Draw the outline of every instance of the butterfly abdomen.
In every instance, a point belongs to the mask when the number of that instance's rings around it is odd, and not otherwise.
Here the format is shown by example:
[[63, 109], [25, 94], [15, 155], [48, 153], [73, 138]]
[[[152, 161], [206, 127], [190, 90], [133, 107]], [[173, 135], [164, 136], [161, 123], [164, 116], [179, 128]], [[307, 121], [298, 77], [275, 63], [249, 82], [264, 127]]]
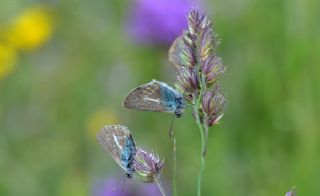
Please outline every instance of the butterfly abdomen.
[[128, 177], [131, 176], [134, 171], [133, 167], [132, 169], [133, 160], [134, 162], [134, 157], [136, 153], [136, 149], [135, 144], [133, 140], [131, 135], [125, 139], [125, 144], [123, 149], [121, 153], [121, 162], [122, 166], [126, 169], [126, 172]]

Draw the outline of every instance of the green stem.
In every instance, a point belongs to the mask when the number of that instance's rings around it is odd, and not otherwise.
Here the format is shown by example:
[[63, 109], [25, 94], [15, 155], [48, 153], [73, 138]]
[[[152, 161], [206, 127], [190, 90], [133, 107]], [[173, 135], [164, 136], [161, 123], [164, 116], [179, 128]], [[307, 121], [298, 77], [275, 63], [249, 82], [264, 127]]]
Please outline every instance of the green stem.
[[[200, 155], [201, 161], [201, 167], [198, 174], [197, 183], [197, 196], [201, 196], [201, 192], [202, 176], [205, 169], [205, 160], [207, 137], [207, 128], [206, 123], [202, 123], [200, 119], [199, 109], [202, 107], [200, 107], [202, 99], [202, 98], [207, 88], [205, 80], [205, 76], [202, 72], [201, 67], [202, 60], [201, 59], [200, 50], [196, 49], [197, 55], [195, 56], [199, 57], [197, 59], [196, 73], [198, 73], [198, 77], [200, 86], [200, 91], [195, 103], [193, 103], [194, 105], [194, 114], [196, 119], [196, 123], [198, 126], [200, 132], [201, 138], [201, 157]], [[203, 119], [203, 122], [205, 122], [205, 119]], [[203, 127], [204, 128], [206, 129], [204, 131]], [[192, 101], [195, 102], [195, 101], [196, 100]]]
[[206, 165], [205, 161], [205, 157], [203, 156], [201, 156], [201, 168], [198, 174], [197, 185], [197, 196], [201, 196], [201, 189], [202, 179], [202, 175], [205, 169], [205, 163]]
[[172, 181], [173, 191], [173, 196], [177, 196], [178, 195], [177, 190], [177, 166], [176, 151], [176, 140], [177, 139], [173, 138], [173, 177]]
[[207, 146], [208, 134], [208, 127], [207, 122], [208, 118], [206, 112], [204, 115], [204, 121], [203, 125], [204, 129], [204, 135], [205, 139], [204, 142], [205, 142], [204, 146], [205, 150], [202, 155], [204, 158], [206, 155]]
[[155, 179], [155, 181], [162, 195], [162, 196], [166, 196], [165, 192], [162, 185], [160, 178], [160, 176], [161, 175], [157, 174], [154, 179]]
[[201, 166], [200, 170], [198, 174], [197, 183], [197, 196], [201, 196], [201, 191], [202, 175], [205, 168], [205, 156], [204, 156], [206, 149], [206, 143], [205, 134], [203, 128], [203, 126], [200, 120], [199, 109], [201, 97], [201, 92], [200, 95], [198, 99], [196, 104], [194, 104], [194, 113], [196, 120], [196, 124], [198, 125], [199, 131], [200, 131], [202, 148], [201, 153]]
[[[208, 132], [208, 127], [206, 123], [207, 123], [207, 115], [208, 114], [204, 113], [203, 121], [204, 133], [204, 138], [205, 136], [204, 140], [201, 140], [204, 142], [203, 147], [202, 156], [205, 157], [206, 153], [207, 146]], [[201, 99], [203, 95], [207, 90], [206, 79], [206, 76], [202, 73], [200, 73], [201, 80], [200, 85], [201, 83]]]

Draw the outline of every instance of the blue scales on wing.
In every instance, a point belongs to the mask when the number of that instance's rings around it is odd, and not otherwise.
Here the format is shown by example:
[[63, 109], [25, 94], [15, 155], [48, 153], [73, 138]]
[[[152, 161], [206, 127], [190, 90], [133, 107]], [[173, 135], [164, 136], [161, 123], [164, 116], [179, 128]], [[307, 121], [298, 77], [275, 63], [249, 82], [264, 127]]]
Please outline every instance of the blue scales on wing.
[[127, 177], [130, 178], [132, 177], [132, 172], [133, 174], [134, 170], [132, 167], [133, 161], [134, 161], [134, 157], [136, 153], [136, 147], [133, 139], [131, 133], [130, 136], [125, 138], [125, 145], [123, 150], [121, 154], [121, 159], [122, 165], [124, 165], [127, 170]]
[[134, 141], [130, 132], [128, 128], [124, 126], [120, 125], [108, 125], [100, 130], [97, 135], [97, 139], [99, 142], [103, 147], [112, 157], [125, 171], [128, 177], [131, 178], [134, 171], [133, 167], [132, 166], [136, 152], [136, 147]]

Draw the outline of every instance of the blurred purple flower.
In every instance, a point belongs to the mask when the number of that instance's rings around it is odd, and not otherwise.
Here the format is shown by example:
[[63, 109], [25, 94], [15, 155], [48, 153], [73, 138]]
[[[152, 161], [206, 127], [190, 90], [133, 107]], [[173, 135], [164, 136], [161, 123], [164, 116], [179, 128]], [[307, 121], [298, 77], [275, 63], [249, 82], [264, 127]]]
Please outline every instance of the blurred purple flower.
[[128, 30], [130, 35], [135, 41], [144, 43], [153, 44], [171, 44], [176, 37], [182, 34], [183, 30], [187, 28], [187, 24], [186, 17], [187, 13], [194, 7], [199, 7], [199, 3], [195, 0], [158, 0], [154, 1], [150, 0], [135, 0], [132, 8], [131, 13], [129, 20]]
[[155, 184], [152, 184], [138, 183], [132, 180], [128, 180], [130, 181], [124, 183], [121, 179], [110, 178], [106, 180], [95, 185], [94, 188], [93, 192], [93, 196], [140, 196], [144, 195], [161, 196], [161, 194], [159, 190]]
[[295, 187], [292, 187], [289, 192], [286, 193], [285, 196], [296, 196]]
[[129, 195], [129, 191], [127, 188], [121, 187], [121, 184], [116, 180], [109, 178], [111, 179], [108, 179], [96, 186], [94, 189], [93, 195], [96, 196], [127, 196]]

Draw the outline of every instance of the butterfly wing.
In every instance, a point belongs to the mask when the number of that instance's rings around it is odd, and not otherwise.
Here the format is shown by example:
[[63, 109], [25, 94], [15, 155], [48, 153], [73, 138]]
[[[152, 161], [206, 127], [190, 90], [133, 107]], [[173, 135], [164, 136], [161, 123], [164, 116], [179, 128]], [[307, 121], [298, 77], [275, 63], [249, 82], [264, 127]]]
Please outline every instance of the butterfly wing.
[[132, 90], [125, 98], [123, 105], [126, 108], [137, 110], [146, 111], [169, 112], [174, 112], [176, 108], [174, 103], [176, 95], [176, 90], [175, 90], [164, 83], [156, 80], [152, 80], [151, 82], [142, 85]]
[[98, 132], [97, 137], [98, 142], [102, 145], [102, 146], [123, 169], [127, 171], [128, 168], [124, 165], [122, 160], [124, 155], [123, 154], [126, 150], [126, 143], [128, 140], [128, 138], [132, 138], [131, 134], [128, 128], [124, 126], [120, 125], [108, 125], [103, 128]]

